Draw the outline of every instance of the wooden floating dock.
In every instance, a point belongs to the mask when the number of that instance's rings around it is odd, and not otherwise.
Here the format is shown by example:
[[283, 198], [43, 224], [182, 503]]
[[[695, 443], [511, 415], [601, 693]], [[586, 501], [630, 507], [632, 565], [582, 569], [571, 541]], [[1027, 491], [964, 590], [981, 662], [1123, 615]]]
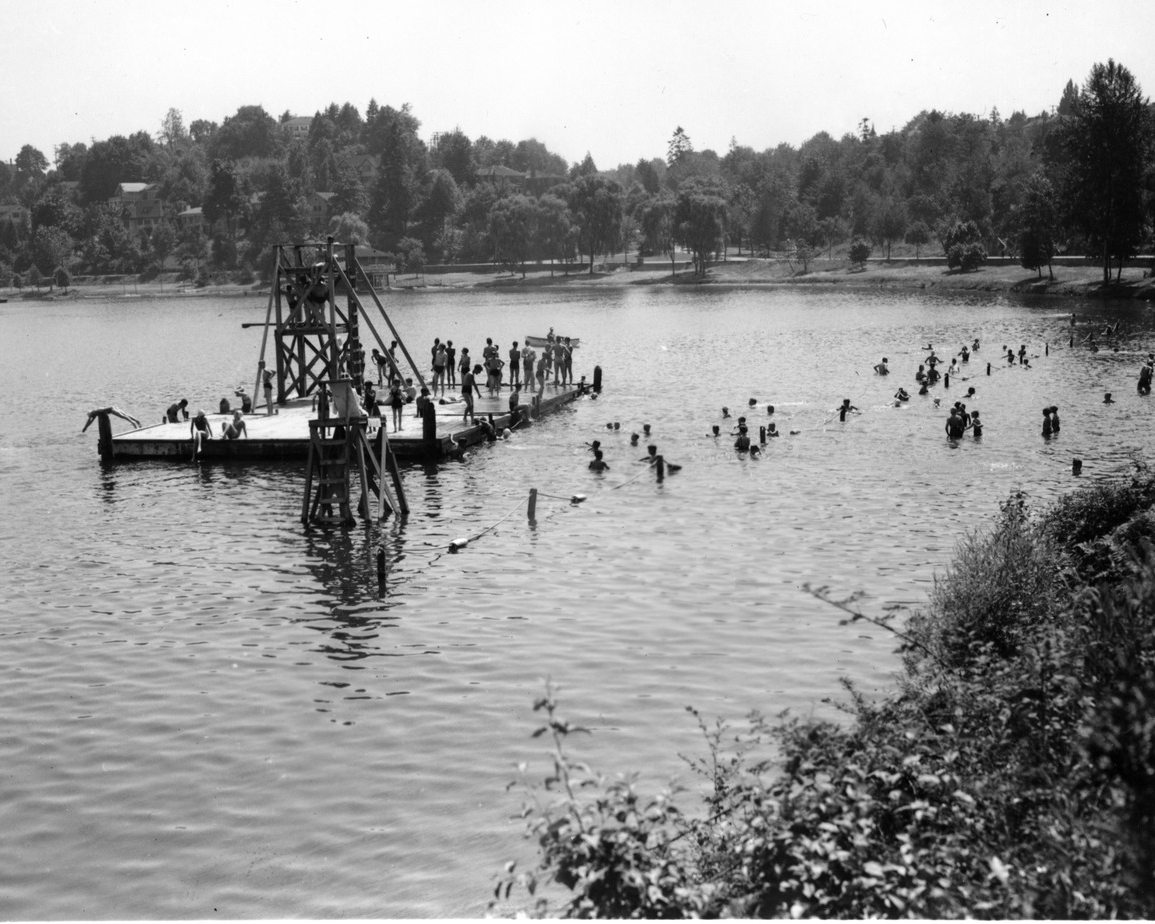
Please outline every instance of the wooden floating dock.
[[[205, 414], [212, 426], [214, 438], [202, 443], [201, 460], [305, 460], [309, 454], [309, 421], [317, 418], [311, 398], [289, 399], [282, 405], [274, 405], [278, 413], [267, 417], [262, 406], [245, 415], [248, 436], [234, 440], [222, 439], [223, 426], [232, 419], [232, 414]], [[390, 449], [400, 461], [431, 461], [458, 456], [465, 447], [486, 440], [484, 428], [462, 420], [463, 402], [435, 404], [436, 428], [433, 440], [425, 441], [422, 419], [415, 414], [415, 404], [407, 404], [403, 410], [402, 431], [392, 432], [392, 411], [383, 406], [381, 418], [369, 418], [371, 435], [378, 425], [386, 429]], [[191, 460], [192, 446], [189, 421], [140, 427], [111, 437], [111, 460], [154, 459]], [[577, 387], [547, 384], [535, 408], [536, 394], [521, 393], [521, 402], [530, 407], [529, 418], [545, 416], [575, 400], [583, 391]], [[510, 388], [504, 387], [500, 396], [475, 397], [475, 418], [480, 420], [492, 413], [498, 433], [508, 426], [513, 430], [516, 419], [509, 409]], [[446, 398], [461, 396], [447, 391]]]

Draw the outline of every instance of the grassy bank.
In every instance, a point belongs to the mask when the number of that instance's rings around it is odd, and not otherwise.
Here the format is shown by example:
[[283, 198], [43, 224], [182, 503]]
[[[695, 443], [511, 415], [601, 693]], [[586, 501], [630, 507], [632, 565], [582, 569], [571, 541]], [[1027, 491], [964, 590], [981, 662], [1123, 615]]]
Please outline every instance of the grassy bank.
[[[823, 257], [811, 262], [805, 273], [798, 264], [782, 259], [735, 257], [711, 266], [703, 277], [683, 268], [672, 274], [668, 261], [650, 257], [644, 265], [599, 264], [593, 272], [564, 272], [562, 265], [527, 264], [525, 276], [495, 267], [492, 273], [435, 271], [419, 274], [398, 274], [387, 291], [436, 291], [466, 288], [492, 288], [670, 286], [830, 286], [870, 289], [960, 290], [1027, 293], [1068, 297], [1094, 297], [1155, 299], [1155, 280], [1141, 264], [1125, 268], [1120, 282], [1103, 286], [1100, 266], [1087, 262], [1053, 267], [1054, 278], [1024, 269], [1012, 261], [993, 260], [973, 273], [950, 272], [940, 260], [902, 256], [889, 261], [873, 260], [862, 266], [852, 264], [837, 251], [832, 258]], [[11, 301], [71, 298], [178, 298], [204, 296], [268, 297], [268, 285], [227, 283], [198, 287], [177, 281], [173, 273], [145, 283], [126, 280], [75, 285], [67, 289], [0, 290], [0, 296]]]
[[702, 724], [705, 756], [690, 763], [703, 779], [701, 802], [682, 792], [643, 794], [632, 776], [607, 779], [581, 765], [551, 690], [535, 706], [545, 719], [537, 734], [553, 742], [552, 767], [541, 781], [526, 777], [528, 834], [539, 843], [539, 865], [527, 872], [508, 869], [493, 910], [508, 911], [508, 896], [539, 914], [591, 917], [773, 916], [833, 918], [1155, 918], [1155, 481], [1155, 476], [1137, 466], [1133, 477], [1076, 491], [1046, 510], [1033, 512], [1022, 494], [1010, 497], [990, 530], [964, 539], [924, 610], [897, 626], [889, 617], [857, 613], [855, 601], [830, 601], [852, 622], [865, 619], [895, 631], [905, 668], [895, 692], [874, 703], [849, 692], [846, 724], [753, 717], [744, 729]]

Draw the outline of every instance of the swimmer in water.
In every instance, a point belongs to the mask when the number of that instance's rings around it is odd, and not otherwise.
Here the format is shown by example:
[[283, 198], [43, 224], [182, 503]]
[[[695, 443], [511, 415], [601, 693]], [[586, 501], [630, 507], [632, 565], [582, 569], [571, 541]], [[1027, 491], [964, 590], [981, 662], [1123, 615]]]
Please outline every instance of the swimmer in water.
[[880, 362], [873, 367], [877, 375], [889, 375], [888, 363], [888, 359], [884, 356]]
[[894, 398], [899, 402], [905, 402], [911, 400], [909, 395], [904, 388], [900, 387], [896, 393], [895, 392]]
[[1053, 434], [1053, 424], [1051, 418], [1051, 412], [1049, 407], [1043, 409], [1043, 422], [1042, 437], [1049, 439]]
[[1055, 434], [1059, 433], [1061, 428], [1060, 420], [1057, 406], [1051, 406], [1051, 413], [1052, 429]]
[[972, 436], [977, 439], [982, 437], [983, 425], [979, 416], [979, 411], [975, 410], [971, 415], [970, 428], [972, 432]]
[[739, 428], [738, 437], [734, 444], [734, 448], [740, 453], [749, 451], [751, 446], [751, 442], [747, 434], [747, 428], [743, 426]]
[[730, 417], [729, 408], [725, 406], [722, 409], [722, 416], [724, 420]]
[[922, 381], [918, 394], [922, 396], [928, 395], [929, 391], [927, 381]]
[[847, 414], [851, 412], [859, 413], [858, 409], [850, 403], [850, 399], [846, 398], [843, 401], [841, 406], [837, 410], [838, 415], [841, 422], [845, 422]]
[[1106, 392], [1103, 401], [1104, 404], [1110, 404], [1114, 403], [1111, 392]]
[[610, 467], [604, 460], [602, 450], [598, 449], [594, 451], [594, 459], [590, 461], [588, 467], [590, 471], [599, 472], [608, 471]]
[[771, 422], [766, 429], [766, 434], [767, 438], [776, 438], [780, 436], [780, 433], [777, 431], [775, 423]]

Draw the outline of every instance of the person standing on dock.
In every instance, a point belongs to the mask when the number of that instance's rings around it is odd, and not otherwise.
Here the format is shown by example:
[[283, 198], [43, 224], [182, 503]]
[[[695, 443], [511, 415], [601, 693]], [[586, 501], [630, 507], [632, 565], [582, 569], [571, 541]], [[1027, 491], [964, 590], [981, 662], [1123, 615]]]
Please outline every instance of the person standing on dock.
[[462, 378], [462, 384], [464, 384], [464, 377], [469, 371], [472, 365], [472, 361], [467, 347], [463, 347], [461, 351], [461, 358], [459, 364], [459, 368]]
[[456, 374], [456, 351], [451, 340], [446, 340], [446, 347], [447, 362], [446, 369], [446, 379], [449, 386], [454, 387], [457, 385]]
[[511, 389], [516, 390], [520, 387], [521, 353], [518, 342], [514, 341], [509, 351], [509, 384]]
[[530, 387], [534, 379], [534, 373], [536, 357], [536, 353], [527, 340], [524, 349], [522, 352], [523, 373], [524, 386]]
[[[263, 369], [262, 373], [263, 381], [263, 389], [265, 397], [267, 412], [267, 416], [273, 416], [273, 371], [268, 369]], [[263, 368], [265, 362], [262, 360], [260, 364]]]
[[537, 383], [539, 397], [544, 393], [545, 381], [548, 374], [549, 351], [548, 347], [542, 349], [542, 355], [538, 360], [535, 374]]
[[439, 385], [443, 396], [445, 392], [445, 384], [446, 367], [448, 360], [448, 355], [446, 351], [445, 345], [438, 342], [433, 355], [433, 371], [432, 390], [435, 394]]
[[562, 384], [573, 384], [572, 370], [573, 358], [573, 346], [569, 337], [565, 337], [564, 341], [562, 357], [563, 361]]
[[563, 343], [558, 339], [553, 345], [554, 380], [553, 381], [554, 386], [559, 385], [559, 376], [564, 376], [564, 356], [565, 348]]
[[474, 391], [481, 398], [480, 388], [476, 385], [476, 376], [482, 372], [482, 366], [477, 363], [472, 370], [464, 369], [462, 379], [462, 393], [465, 405], [463, 416], [463, 421], [467, 418], [472, 422], [476, 422], [474, 414]]
[[488, 372], [487, 385], [491, 396], [500, 393], [502, 373], [502, 369], [505, 364], [498, 354], [495, 346], [494, 350], [486, 362], [486, 367]]
[[405, 401], [400, 379], [394, 377], [391, 382], [389, 392], [389, 404], [392, 410], [393, 432], [398, 432], [402, 427], [402, 412]]

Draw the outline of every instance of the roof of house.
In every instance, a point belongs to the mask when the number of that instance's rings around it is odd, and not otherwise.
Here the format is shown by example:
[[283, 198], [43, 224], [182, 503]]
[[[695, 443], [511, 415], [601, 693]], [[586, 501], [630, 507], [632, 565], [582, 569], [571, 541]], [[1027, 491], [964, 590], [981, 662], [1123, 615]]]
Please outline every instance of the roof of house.
[[126, 182], [118, 184], [117, 194], [135, 193], [139, 193], [144, 191], [149, 188], [151, 184], [140, 182]]
[[524, 177], [523, 173], [501, 165], [494, 165], [494, 166], [482, 168], [477, 171], [477, 176], [482, 177]]

